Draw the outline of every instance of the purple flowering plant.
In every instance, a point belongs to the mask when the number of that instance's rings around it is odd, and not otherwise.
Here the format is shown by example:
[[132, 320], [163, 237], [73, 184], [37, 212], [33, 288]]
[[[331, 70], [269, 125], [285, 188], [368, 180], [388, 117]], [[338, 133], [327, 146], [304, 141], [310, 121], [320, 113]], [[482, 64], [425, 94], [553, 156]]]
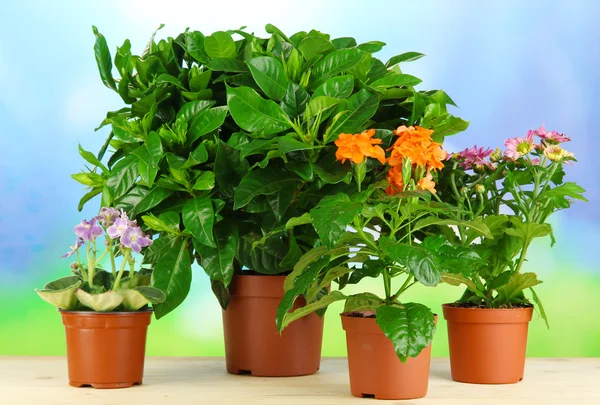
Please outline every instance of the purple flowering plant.
[[[576, 161], [574, 154], [564, 149], [563, 144], [571, 138], [556, 131], [548, 131], [543, 127], [528, 131], [525, 136], [506, 139], [504, 151], [476, 146], [450, 155], [446, 164], [439, 177], [437, 199], [456, 208], [446, 212], [447, 218], [431, 222], [452, 244], [465, 249], [465, 257], [472, 257], [471, 266], [467, 266], [457, 273], [446, 273], [442, 280], [453, 285], [464, 285], [467, 289], [455, 305], [491, 308], [506, 308], [531, 305], [530, 300], [523, 294], [528, 289], [540, 313], [547, 323], [546, 315], [534, 287], [541, 283], [534, 271], [522, 272], [529, 247], [535, 238], [550, 236], [553, 245], [555, 241], [551, 225], [546, 221], [552, 213], [570, 207], [574, 200], [587, 201], [583, 194], [585, 190], [575, 182], [563, 182], [565, 174], [563, 167]], [[479, 222], [482, 227], [487, 227], [490, 235], [485, 237], [459, 226], [452, 230], [445, 221], [455, 221], [466, 220]]]
[[[159, 304], [165, 301], [165, 292], [150, 285], [151, 270], [143, 268], [135, 272], [135, 259], [133, 255], [141, 253], [142, 249], [152, 244], [152, 239], [145, 235], [135, 221], [131, 221], [125, 212], [109, 207], [103, 207], [98, 215], [90, 220], [83, 220], [73, 228], [77, 239], [69, 251], [61, 257], [65, 258], [75, 256], [77, 261], [71, 264], [72, 274], [47, 284], [42, 290], [36, 290], [41, 298], [63, 310], [89, 310], [101, 312], [114, 311], [135, 311], [146, 308], [148, 304]], [[110, 271], [105, 270], [99, 266], [108, 255]], [[98, 255], [99, 239], [104, 236], [104, 252]], [[115, 263], [118, 256], [123, 258], [119, 266]], [[85, 264], [82, 260], [83, 255], [86, 259]]]

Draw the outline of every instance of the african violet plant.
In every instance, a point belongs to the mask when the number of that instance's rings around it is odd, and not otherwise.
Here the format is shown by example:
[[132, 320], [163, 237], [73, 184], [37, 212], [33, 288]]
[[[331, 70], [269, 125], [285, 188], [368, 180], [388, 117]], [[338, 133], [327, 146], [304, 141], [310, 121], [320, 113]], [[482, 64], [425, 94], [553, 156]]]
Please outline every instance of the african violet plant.
[[[450, 245], [442, 234], [426, 235], [424, 230], [437, 223], [451, 221], [438, 218], [453, 207], [431, 200], [436, 194], [435, 172], [443, 168], [446, 154], [441, 145], [432, 139], [433, 131], [423, 128], [402, 126], [393, 131], [397, 137], [388, 150], [388, 157], [380, 145], [389, 143], [391, 136], [384, 141], [374, 137], [376, 130], [371, 130], [353, 135], [341, 133], [335, 143], [337, 147], [336, 159], [343, 162], [350, 159], [357, 174], [354, 178], [354, 192], [350, 194], [337, 194], [323, 198], [310, 212], [288, 222], [288, 228], [304, 222], [311, 224], [320, 237], [321, 244], [305, 253], [285, 281], [286, 293], [278, 309], [277, 324], [280, 331], [295, 320], [315, 311], [322, 311], [334, 301], [345, 300], [344, 315], [374, 317], [383, 332], [393, 343], [398, 357], [404, 362], [409, 357], [415, 357], [430, 344], [435, 330], [434, 315], [428, 307], [418, 303], [402, 301], [403, 293], [416, 284], [434, 286], [439, 283], [444, 272], [456, 272], [479, 258], [466, 248]], [[369, 292], [347, 295], [341, 291], [346, 285], [360, 282], [365, 277], [379, 277], [383, 283], [384, 297]], [[489, 235], [488, 227], [476, 222], [458, 220], [452, 222], [481, 236]], [[380, 169], [366, 188], [361, 187], [362, 174], [370, 164]], [[306, 297], [307, 305], [291, 312], [294, 301], [301, 295]], [[336, 280], [339, 289], [329, 292], [329, 285]], [[402, 283], [393, 287], [394, 279], [399, 279]]]
[[[454, 102], [442, 91], [418, 91], [413, 88], [422, 81], [402, 71], [398, 65], [424, 56], [413, 51], [392, 57], [385, 63], [372, 56], [386, 44], [376, 41], [359, 44], [351, 37], [332, 39], [321, 31], [299, 32], [289, 37], [272, 25], [265, 26], [271, 37], [263, 39], [241, 29], [208, 35], [188, 30], [174, 38], [154, 42], [154, 34], [142, 55], [133, 54], [128, 39], [117, 50], [114, 63], [121, 78], [113, 78], [111, 57], [105, 38], [94, 28], [96, 58], [103, 83], [119, 94], [128, 107], [108, 113], [102, 124], [112, 127], [108, 139], [97, 155], [81, 150], [82, 156], [94, 167], [73, 177], [92, 189], [81, 199], [80, 207], [95, 195], [102, 194], [102, 205], [115, 205], [143, 223], [146, 231], [158, 237], [143, 259], [155, 269], [152, 285], [166, 292], [166, 302], [154, 307], [157, 318], [176, 308], [188, 294], [191, 281], [191, 264], [195, 257], [211, 278], [213, 289], [224, 308], [228, 304], [228, 286], [234, 274], [246, 268], [261, 274], [290, 273], [299, 258], [318, 243], [319, 236], [310, 224], [286, 229], [287, 221], [313, 209], [322, 198], [352, 190], [353, 169], [350, 163], [336, 165], [334, 141], [340, 133], [356, 133], [377, 122], [377, 137], [388, 136], [398, 123], [419, 124], [435, 130], [438, 138], [464, 130], [468, 123], [448, 113], [446, 106]], [[380, 168], [368, 164], [358, 176], [370, 179]], [[101, 162], [108, 149], [112, 147], [106, 166]]]
[[554, 131], [546, 131], [543, 126], [536, 130], [530, 130], [525, 137], [510, 138], [505, 141], [505, 151], [474, 147], [454, 154], [442, 172], [439, 196], [445, 201], [458, 206], [460, 210], [449, 212], [451, 218], [471, 220], [482, 217], [482, 221], [489, 229], [493, 237], [482, 237], [478, 234], [460, 229], [456, 233], [443, 224], [441, 230], [453, 246], [470, 247], [481, 257], [482, 261], [447, 274], [443, 278], [447, 283], [467, 286], [466, 291], [456, 304], [462, 306], [492, 308], [506, 308], [531, 305], [523, 292], [528, 289], [543, 318], [547, 321], [543, 307], [533, 287], [541, 283], [535, 272], [522, 272], [529, 247], [535, 238], [550, 236], [554, 245], [554, 238], [551, 225], [546, 222], [551, 213], [570, 207], [574, 199], [586, 201], [583, 188], [572, 182], [563, 182], [564, 174], [563, 166], [575, 160], [574, 154], [564, 150], [560, 144], [570, 141], [569, 137]]
[[[89, 221], [83, 220], [73, 229], [77, 239], [69, 252], [62, 256], [64, 258], [76, 255], [77, 261], [71, 264], [72, 274], [49, 283], [41, 290], [35, 290], [41, 298], [62, 310], [75, 310], [104, 312], [113, 311], [136, 311], [150, 304], [161, 304], [166, 299], [163, 291], [150, 286], [151, 270], [143, 268], [136, 272], [134, 253], [140, 253], [142, 249], [152, 244], [152, 240], [145, 235], [135, 221], [130, 221], [126, 213], [113, 208], [103, 207], [99, 215]], [[105, 251], [98, 256], [98, 240], [103, 234], [105, 238]], [[108, 254], [111, 271], [104, 270], [100, 266]], [[87, 262], [82, 262], [80, 250], [84, 245]], [[122, 256], [121, 264], [116, 266], [116, 255]]]

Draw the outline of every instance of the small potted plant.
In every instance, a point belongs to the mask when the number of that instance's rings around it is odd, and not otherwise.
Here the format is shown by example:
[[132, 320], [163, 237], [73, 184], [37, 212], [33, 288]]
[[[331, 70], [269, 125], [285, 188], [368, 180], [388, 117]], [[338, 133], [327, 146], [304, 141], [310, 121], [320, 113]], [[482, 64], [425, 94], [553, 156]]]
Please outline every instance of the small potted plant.
[[549, 236], [554, 245], [553, 229], [547, 220], [552, 213], [569, 207], [574, 199], [586, 201], [582, 194], [585, 190], [575, 183], [563, 181], [565, 174], [562, 166], [575, 161], [574, 155], [561, 146], [571, 138], [554, 131], [546, 131], [543, 127], [529, 131], [525, 137], [505, 140], [505, 151], [473, 147], [454, 154], [442, 173], [443, 180], [439, 194], [442, 200], [458, 206], [460, 210], [449, 212], [449, 217], [455, 220], [475, 220], [489, 227], [491, 236], [484, 236], [459, 229], [456, 234], [445, 226], [441, 229], [455, 246], [470, 248], [482, 258], [482, 262], [443, 275], [443, 280], [449, 284], [466, 286], [466, 290], [457, 302], [443, 305], [444, 316], [448, 323], [448, 328], [452, 374], [454, 380], [473, 383], [515, 383], [523, 379], [528, 327], [535, 305], [543, 319], [548, 323], [545, 311], [534, 287], [542, 283], [533, 270], [524, 271], [528, 251], [534, 239]]
[[[345, 299], [342, 323], [347, 339], [351, 391], [354, 396], [384, 399], [407, 399], [424, 397], [427, 393], [431, 343], [435, 329], [436, 315], [423, 304], [402, 301], [404, 292], [417, 283], [427, 286], [437, 286], [444, 271], [455, 271], [480, 259], [463, 248], [450, 245], [443, 234], [424, 234], [424, 229], [443, 220], [437, 216], [452, 208], [431, 200], [436, 191], [435, 172], [442, 168], [446, 154], [441, 145], [432, 139], [433, 131], [422, 128], [401, 126], [393, 132], [397, 137], [389, 149], [389, 158], [381, 146], [387, 144], [392, 137], [377, 138], [375, 129], [356, 134], [341, 134], [335, 142], [337, 149], [336, 158], [343, 163], [350, 159], [354, 168], [354, 193], [327, 196], [305, 216], [290, 220], [289, 227], [301, 222], [310, 223], [319, 235], [321, 244], [304, 254], [293, 271], [286, 279], [286, 293], [278, 309], [277, 323], [280, 330], [314, 311], [322, 311], [333, 302]], [[348, 284], [358, 283], [365, 277], [377, 277], [382, 280], [385, 295], [380, 297], [370, 292], [346, 295], [340, 291]], [[294, 310], [293, 303], [302, 294], [308, 305]], [[361, 187], [368, 166], [376, 166], [376, 170], [369, 172], [368, 187]], [[451, 223], [471, 230], [469, 220]], [[476, 226], [473, 231], [483, 235], [487, 233], [486, 226]], [[335, 280], [340, 288], [330, 292], [327, 286]], [[402, 282], [393, 286], [396, 279]]]
[[[161, 304], [166, 298], [162, 291], [150, 286], [152, 272], [144, 267], [136, 272], [134, 254], [139, 254], [143, 248], [152, 244], [152, 240], [146, 236], [134, 221], [130, 221], [126, 214], [113, 208], [103, 207], [99, 215], [89, 221], [84, 220], [73, 229], [78, 239], [64, 257], [76, 256], [77, 260], [71, 265], [72, 275], [50, 282], [42, 290], [35, 290], [41, 298], [59, 308], [66, 331], [69, 384], [76, 387], [89, 385], [95, 388], [123, 388], [142, 383], [147, 329], [150, 321], [152, 311], [147, 304]], [[98, 256], [98, 246], [104, 234], [105, 251]], [[109, 258], [110, 272], [100, 268], [105, 258]], [[121, 256], [121, 263], [117, 266], [116, 255]], [[82, 261], [83, 255], [88, 261]]]
[[[263, 376], [301, 375], [315, 373], [319, 369], [323, 320], [315, 314], [293, 324], [279, 337], [273, 319], [282, 296], [285, 276], [293, 271], [301, 257], [317, 243], [319, 236], [310, 223], [286, 228], [290, 218], [300, 217], [315, 207], [323, 197], [351, 191], [352, 165], [335, 163], [335, 140], [340, 132], [356, 133], [376, 122], [381, 135], [389, 135], [399, 119], [433, 128], [440, 137], [463, 131], [468, 123], [450, 114], [445, 107], [454, 102], [442, 91], [416, 91], [420, 79], [402, 72], [399, 65], [424, 56], [413, 51], [394, 56], [385, 63], [372, 56], [386, 44], [376, 41], [359, 44], [351, 37], [335, 38], [315, 30], [287, 35], [270, 23], [266, 28], [269, 38], [261, 38], [243, 30], [218, 31], [210, 35], [188, 30], [174, 38], [154, 42], [154, 34], [142, 55], [133, 54], [128, 39], [117, 50], [114, 60], [120, 78], [112, 77], [112, 59], [104, 37], [94, 28], [96, 39], [95, 52], [102, 81], [119, 94], [128, 107], [108, 113], [103, 123], [112, 129], [106, 142], [96, 156], [81, 149], [82, 155], [93, 167], [87, 172], [76, 175], [78, 180], [91, 188], [80, 204], [100, 194], [103, 202], [123, 209], [157, 239], [143, 259], [154, 268], [153, 285], [167, 293], [165, 302], [154, 307], [158, 319], [179, 306], [189, 292], [194, 258], [211, 278], [211, 286], [223, 309], [227, 370], [232, 373], [248, 372]], [[108, 149], [106, 167], [100, 163]], [[370, 174], [376, 167], [368, 166], [365, 173]], [[302, 297], [294, 305], [303, 306]]]

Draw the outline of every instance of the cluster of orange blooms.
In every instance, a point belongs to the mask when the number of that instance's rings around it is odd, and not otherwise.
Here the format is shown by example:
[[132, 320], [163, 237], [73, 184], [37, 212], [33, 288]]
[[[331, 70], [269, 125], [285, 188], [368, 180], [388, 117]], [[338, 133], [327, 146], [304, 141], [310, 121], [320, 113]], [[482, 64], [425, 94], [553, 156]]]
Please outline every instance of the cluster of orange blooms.
[[433, 131], [418, 126], [412, 127], [400, 126], [393, 133], [398, 136], [392, 147], [387, 150], [392, 152], [387, 159], [385, 153], [380, 145], [383, 140], [374, 137], [375, 129], [370, 129], [358, 134], [340, 134], [335, 144], [338, 148], [336, 152], [336, 160], [341, 160], [343, 164], [347, 159], [357, 164], [362, 163], [365, 157], [377, 158], [383, 165], [387, 162], [390, 166], [387, 177], [389, 185], [385, 192], [391, 195], [404, 190], [402, 171], [403, 157], [411, 160], [414, 167], [419, 166], [426, 170], [425, 176], [417, 181], [417, 188], [435, 193], [435, 185], [431, 171], [444, 168], [443, 161], [448, 156], [441, 144], [433, 141], [431, 137]]

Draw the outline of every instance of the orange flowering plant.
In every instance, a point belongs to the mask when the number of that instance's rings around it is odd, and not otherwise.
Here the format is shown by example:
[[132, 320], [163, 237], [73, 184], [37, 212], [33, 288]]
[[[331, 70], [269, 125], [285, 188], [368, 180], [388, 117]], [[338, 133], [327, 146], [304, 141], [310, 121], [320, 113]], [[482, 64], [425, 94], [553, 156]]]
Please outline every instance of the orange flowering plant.
[[[437, 200], [436, 184], [440, 169], [444, 167], [446, 153], [442, 146], [443, 137], [436, 137], [434, 131], [420, 126], [402, 126], [383, 137], [373, 128], [357, 134], [340, 134], [335, 142], [337, 147], [336, 160], [343, 164], [349, 160], [353, 166], [355, 190], [351, 195], [341, 193], [324, 197], [317, 206], [301, 217], [291, 219], [287, 225], [293, 227], [299, 224], [312, 224], [321, 242], [302, 256], [285, 282], [286, 293], [278, 309], [277, 324], [281, 331], [292, 322], [315, 311], [322, 312], [334, 301], [345, 300], [344, 316], [374, 317], [384, 334], [393, 342], [397, 354], [401, 361], [416, 356], [431, 343], [435, 329], [434, 315], [429, 308], [419, 303], [401, 301], [402, 294], [416, 284], [435, 286], [440, 282], [442, 274], [481, 260], [472, 250], [443, 243], [446, 237], [429, 233], [431, 226], [441, 223], [459, 226], [482, 235], [489, 235], [488, 227], [478, 223], [472, 227], [469, 221], [455, 221], [439, 218], [455, 207]], [[348, 295], [341, 291], [347, 284], [355, 284], [366, 277], [378, 277], [382, 279], [384, 294], [383, 298], [371, 292]], [[306, 297], [307, 305], [290, 312], [294, 302], [299, 295]], [[365, 174], [373, 167], [373, 175], [365, 185]], [[330, 291], [329, 286], [335, 280], [339, 289]], [[394, 287], [393, 280], [399, 278], [403, 281]]]

